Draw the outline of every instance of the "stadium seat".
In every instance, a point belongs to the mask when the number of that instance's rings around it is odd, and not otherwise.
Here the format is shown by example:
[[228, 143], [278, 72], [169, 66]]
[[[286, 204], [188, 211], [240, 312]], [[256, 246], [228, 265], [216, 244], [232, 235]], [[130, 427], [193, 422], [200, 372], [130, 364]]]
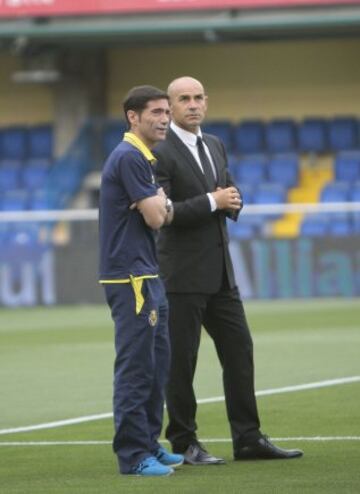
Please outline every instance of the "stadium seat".
[[303, 120], [300, 124], [298, 130], [298, 139], [299, 151], [303, 152], [324, 153], [328, 148], [328, 123], [324, 119], [318, 118], [308, 118]]
[[5, 191], [13, 190], [14, 189], [18, 189], [20, 184], [20, 166], [5, 165], [1, 165], [0, 168], [0, 192]]
[[271, 183], [261, 183], [258, 187], [254, 196], [254, 204], [280, 204], [286, 202], [286, 190], [283, 185], [279, 184]]
[[243, 199], [243, 203], [244, 205], [253, 203], [255, 188], [254, 186], [247, 183], [239, 183], [237, 185], [241, 193]]
[[351, 150], [358, 148], [359, 146], [358, 123], [356, 119], [352, 117], [337, 117], [332, 120], [329, 125], [329, 144], [332, 151]]
[[351, 220], [352, 226], [352, 232], [357, 235], [359, 235], [360, 233], [360, 211], [352, 213], [352, 222]]
[[296, 151], [297, 146], [296, 143], [296, 125], [294, 121], [289, 119], [277, 119], [272, 121], [266, 126], [265, 133], [266, 147], [269, 153], [281, 153], [292, 152]]
[[78, 189], [81, 183], [83, 176], [82, 164], [75, 159], [70, 159], [70, 158], [57, 163], [56, 166], [51, 168], [45, 182], [45, 187], [58, 191], [60, 193], [65, 193], [72, 196]]
[[[284, 186], [280, 184], [270, 183], [263, 183], [258, 186], [256, 191], [254, 197], [253, 203], [259, 205], [282, 204], [287, 202], [287, 195], [286, 190]], [[262, 222], [269, 220], [273, 220], [278, 218], [282, 215], [278, 213], [270, 213], [272, 214], [261, 215], [257, 215], [256, 221], [260, 222], [262, 219]]]
[[249, 217], [242, 216], [244, 217], [240, 217], [236, 223], [232, 222], [228, 222], [228, 226], [229, 232], [230, 237], [236, 239], [247, 239], [251, 238], [256, 235], [257, 231], [257, 226], [254, 222], [248, 221]]
[[239, 162], [239, 157], [231, 153], [229, 153], [227, 154], [228, 162], [228, 170], [232, 178], [235, 179], [237, 173], [237, 169]]
[[335, 179], [338, 181], [347, 181], [353, 183], [360, 179], [360, 152], [341, 152], [336, 156], [335, 163]]
[[23, 168], [22, 175], [22, 183], [25, 188], [32, 189], [38, 188], [42, 187], [45, 183], [48, 174], [49, 168], [49, 160], [28, 160], [27, 165]]
[[306, 215], [302, 222], [300, 229], [300, 233], [302, 236], [317, 237], [325, 236], [328, 232], [329, 218], [327, 214], [321, 213], [316, 214], [310, 214]]
[[125, 122], [121, 121], [111, 121], [106, 123], [103, 131], [102, 142], [102, 147], [105, 159], [119, 143], [122, 140], [124, 132], [126, 132], [127, 127]]
[[228, 152], [232, 152], [234, 148], [234, 132], [233, 125], [228, 121], [223, 121], [220, 120], [216, 121], [206, 121], [202, 126], [202, 132], [216, 135], [223, 143], [227, 151]]
[[53, 156], [53, 131], [51, 125], [43, 125], [39, 126], [30, 127], [28, 133], [28, 157], [31, 159], [44, 159], [51, 160]]
[[0, 165], [0, 191], [7, 191], [19, 188], [20, 184], [21, 166], [22, 162], [15, 160], [10, 160], [6, 161], [2, 161]]
[[333, 236], [349, 236], [352, 232], [352, 227], [350, 215], [349, 213], [335, 213], [330, 215], [329, 216], [329, 223], [328, 227], [329, 233]]
[[239, 124], [235, 127], [234, 133], [235, 141], [235, 149], [238, 153], [243, 154], [262, 153], [264, 150], [264, 146], [265, 142], [264, 137], [264, 126], [263, 122], [255, 120], [244, 121]]
[[320, 199], [321, 202], [345, 202], [349, 200], [350, 196], [350, 184], [346, 182], [330, 182], [324, 186], [321, 192]]
[[266, 181], [266, 169], [267, 159], [265, 155], [254, 155], [246, 157], [240, 160], [236, 170], [236, 174], [235, 179], [241, 188], [243, 184], [258, 185], [258, 184]]
[[278, 183], [283, 185], [287, 188], [294, 187], [298, 184], [299, 180], [299, 157], [295, 154], [284, 154], [280, 155], [276, 155], [271, 158], [268, 165], [268, 177], [270, 182]]
[[360, 181], [358, 181], [351, 185], [349, 197], [351, 201], [356, 202], [360, 202]]
[[18, 160], [22, 160], [27, 157], [28, 143], [28, 135], [27, 128], [23, 127], [10, 127], [4, 129], [1, 131], [0, 150], [0, 159]]
[[50, 210], [59, 208], [59, 194], [55, 190], [40, 188], [42, 189], [35, 189], [30, 193], [29, 206], [30, 210]]
[[0, 202], [0, 207], [2, 211], [22, 211], [27, 209], [28, 203], [28, 196], [27, 191], [20, 189], [9, 191], [2, 193], [2, 199]]

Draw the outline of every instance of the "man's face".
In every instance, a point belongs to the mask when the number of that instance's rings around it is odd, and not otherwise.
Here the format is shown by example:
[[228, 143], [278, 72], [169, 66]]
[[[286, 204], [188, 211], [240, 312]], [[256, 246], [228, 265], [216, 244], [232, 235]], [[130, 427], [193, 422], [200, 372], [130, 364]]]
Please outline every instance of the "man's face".
[[169, 124], [170, 116], [169, 104], [167, 99], [158, 99], [160, 100], [149, 101], [146, 107], [143, 111], [138, 113], [131, 110], [128, 112], [128, 116], [131, 126], [131, 131], [135, 133], [149, 148], [153, 147], [157, 142], [165, 139]]
[[207, 97], [201, 84], [194, 79], [184, 78], [173, 84], [170, 91], [169, 91], [171, 115], [173, 121], [180, 127], [190, 132], [197, 133], [198, 129], [205, 117], [207, 106]]

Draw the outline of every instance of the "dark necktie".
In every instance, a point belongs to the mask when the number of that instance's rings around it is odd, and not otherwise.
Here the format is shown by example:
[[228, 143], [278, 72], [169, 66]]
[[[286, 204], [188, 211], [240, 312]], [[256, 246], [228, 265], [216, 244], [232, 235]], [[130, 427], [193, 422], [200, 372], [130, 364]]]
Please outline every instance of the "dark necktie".
[[202, 139], [199, 135], [197, 138], [197, 144], [198, 152], [200, 160], [206, 181], [207, 184], [210, 191], [215, 190], [216, 182], [213, 169], [209, 159], [206, 153]]

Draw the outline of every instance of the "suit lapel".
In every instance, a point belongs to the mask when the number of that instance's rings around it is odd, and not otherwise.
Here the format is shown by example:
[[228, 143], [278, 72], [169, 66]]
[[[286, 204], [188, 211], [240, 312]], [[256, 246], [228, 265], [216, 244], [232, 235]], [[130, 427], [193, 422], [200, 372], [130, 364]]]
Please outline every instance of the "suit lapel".
[[169, 129], [168, 133], [168, 137], [178, 152], [186, 159], [186, 163], [189, 164], [189, 168], [190, 168], [201, 183], [206, 192], [207, 190], [207, 186], [206, 182], [205, 177], [195, 159], [187, 147], [175, 133], [170, 129]]

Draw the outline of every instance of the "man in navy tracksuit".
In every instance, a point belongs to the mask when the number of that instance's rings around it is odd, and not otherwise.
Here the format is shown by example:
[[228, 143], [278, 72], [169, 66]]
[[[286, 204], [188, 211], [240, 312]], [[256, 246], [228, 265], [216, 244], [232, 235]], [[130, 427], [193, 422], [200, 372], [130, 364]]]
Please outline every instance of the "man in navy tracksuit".
[[168, 310], [164, 287], [159, 277], [155, 243], [155, 233], [163, 224], [171, 222], [173, 213], [172, 204], [155, 181], [152, 166], [155, 160], [150, 149], [159, 141], [165, 139], [169, 121], [169, 107], [167, 94], [151, 86], [142, 86], [131, 89], [124, 102], [124, 111], [130, 130], [110, 155], [104, 166], [100, 191], [100, 283], [104, 286], [106, 298], [115, 324], [115, 347], [114, 386], [113, 405], [115, 429], [113, 447], [118, 459], [121, 473], [148, 476], [159, 476], [173, 474], [173, 468], [184, 462], [182, 455], [169, 454], [158, 442], [162, 426], [164, 399], [164, 391], [168, 376], [170, 357], [168, 331]]

